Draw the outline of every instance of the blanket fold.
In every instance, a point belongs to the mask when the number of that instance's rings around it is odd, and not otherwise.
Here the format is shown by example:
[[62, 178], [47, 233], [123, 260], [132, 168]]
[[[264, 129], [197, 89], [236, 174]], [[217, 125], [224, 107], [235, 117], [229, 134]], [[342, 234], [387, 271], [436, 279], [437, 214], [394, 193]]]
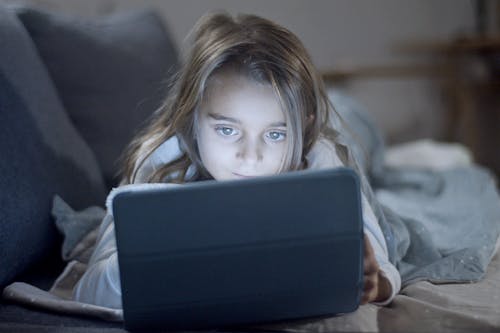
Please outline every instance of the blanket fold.
[[385, 171], [383, 178], [378, 178], [375, 190], [377, 200], [389, 212], [386, 216], [394, 231], [397, 252], [396, 257], [397, 267], [401, 275], [403, 286], [422, 280], [426, 280], [434, 283], [471, 282], [480, 280], [484, 275], [494, 252], [496, 242], [500, 234], [500, 200], [495, 179], [489, 171], [478, 166], [468, 166], [439, 171], [399, 169]]
[[58, 296], [50, 292], [45, 291], [28, 284], [21, 282], [16, 282], [4, 288], [3, 295], [5, 299], [13, 300], [20, 304], [28, 306], [70, 315], [83, 315], [110, 321], [123, 321], [123, 311], [120, 309], [114, 309], [102, 307], [90, 304], [87, 304], [66, 299]]

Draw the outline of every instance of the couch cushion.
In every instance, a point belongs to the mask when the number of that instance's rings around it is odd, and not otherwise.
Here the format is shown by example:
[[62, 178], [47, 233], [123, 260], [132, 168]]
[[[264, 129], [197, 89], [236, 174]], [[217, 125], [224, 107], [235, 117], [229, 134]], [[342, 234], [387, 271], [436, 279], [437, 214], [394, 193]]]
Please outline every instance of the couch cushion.
[[75, 125], [93, 150], [103, 171], [108, 188], [116, 184], [117, 160], [137, 129], [144, 121], [162, 102], [167, 90], [166, 80], [177, 64], [177, 54], [168, 34], [161, 21], [154, 13], [147, 11], [138, 11], [123, 13], [96, 19], [69, 17], [27, 8], [18, 8], [18, 15], [31, 35], [47, 67], [60, 95], [62, 101]]
[[93, 153], [73, 126], [63, 108], [48, 74], [23, 26], [12, 12], [0, 5], [0, 40], [2, 44], [0, 55], [0, 237], [0, 288], [10, 282], [21, 272], [40, 259], [53, 248], [60, 248], [60, 237], [51, 218], [52, 197], [57, 193], [73, 207], [80, 209], [94, 204], [103, 205], [106, 193], [100, 170]]
[[362, 171], [368, 176], [372, 177], [381, 173], [384, 166], [385, 139], [381, 130], [367, 110], [353, 98], [338, 90], [331, 88], [328, 91], [328, 96], [335, 109], [340, 115], [345, 123], [345, 125], [341, 125], [338, 121], [332, 118], [332, 125], [337, 128], [347, 125], [347, 129], [342, 132], [344, 139], [350, 148], [354, 158], [358, 163]]

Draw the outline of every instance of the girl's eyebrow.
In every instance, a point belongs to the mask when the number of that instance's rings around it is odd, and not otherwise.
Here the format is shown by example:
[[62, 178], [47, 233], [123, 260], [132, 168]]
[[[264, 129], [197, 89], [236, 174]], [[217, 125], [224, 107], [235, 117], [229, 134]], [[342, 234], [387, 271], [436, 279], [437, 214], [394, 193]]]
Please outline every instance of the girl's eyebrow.
[[234, 118], [228, 117], [215, 113], [209, 113], [208, 116], [213, 119], [218, 120], [228, 121], [231, 122], [239, 124], [241, 123], [240, 121]]
[[272, 123], [268, 126], [271, 127], [286, 127], [286, 123], [284, 122], [274, 122], [276, 123]]
[[[218, 120], [226, 121], [231, 122], [238, 124], [241, 124], [241, 122], [237, 119], [225, 116], [215, 113], [209, 113], [208, 116], [213, 119]], [[269, 127], [286, 127], [286, 123], [284, 122], [276, 122], [270, 124]]]

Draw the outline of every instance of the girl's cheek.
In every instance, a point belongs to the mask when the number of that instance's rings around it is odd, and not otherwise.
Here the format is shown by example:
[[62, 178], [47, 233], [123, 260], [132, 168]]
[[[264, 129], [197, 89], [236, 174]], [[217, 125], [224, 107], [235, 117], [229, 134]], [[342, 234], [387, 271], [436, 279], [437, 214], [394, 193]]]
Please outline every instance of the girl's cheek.
[[219, 160], [225, 160], [229, 158], [231, 156], [235, 156], [237, 152], [237, 146], [235, 143], [227, 142], [223, 141], [225, 140], [218, 140], [215, 144], [211, 145], [211, 153], [213, 157], [218, 159]]

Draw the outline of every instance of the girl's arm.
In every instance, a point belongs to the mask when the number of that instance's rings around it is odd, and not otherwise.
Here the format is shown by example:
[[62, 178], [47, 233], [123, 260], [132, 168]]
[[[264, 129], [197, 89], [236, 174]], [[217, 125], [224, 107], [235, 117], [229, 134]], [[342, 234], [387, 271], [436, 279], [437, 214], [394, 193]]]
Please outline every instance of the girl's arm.
[[107, 214], [103, 220], [100, 227], [96, 247], [89, 261], [86, 271], [74, 288], [73, 293], [73, 299], [82, 302], [118, 309], [122, 308], [121, 290], [119, 269], [116, 243], [114, 219], [112, 213], [112, 203], [115, 196], [120, 192], [141, 191], [151, 189], [162, 189], [180, 186], [179, 184], [157, 183], [145, 183], [141, 184], [135, 184], [123, 185], [113, 189], [108, 195], [106, 200]]
[[[108, 213], [103, 220], [100, 229], [96, 247], [89, 261], [87, 269], [73, 290], [73, 299], [79, 301], [107, 307], [121, 309], [122, 307], [121, 290], [114, 225], [114, 220], [111, 212], [111, 204], [113, 196], [121, 190], [128, 186], [122, 183], [119, 187], [111, 191], [107, 198], [106, 203]], [[134, 184], [146, 183], [148, 176], [160, 166], [171, 161], [180, 156], [181, 152], [179, 148], [178, 139], [173, 136], [156, 149], [154, 153], [146, 159], [139, 169]], [[151, 137], [151, 141], [144, 142], [139, 155], [144, 155], [147, 147], [155, 139]], [[178, 184], [168, 184], [171, 186], [178, 186]], [[143, 159], [139, 156], [138, 161]]]
[[73, 299], [81, 302], [88, 303], [111, 308], [122, 309], [121, 289], [115, 236], [114, 233], [114, 223], [113, 216], [108, 212], [103, 221], [99, 230], [99, 234], [96, 247], [89, 261], [87, 270], [73, 289]]
[[382, 303], [390, 299], [392, 295], [392, 287], [390, 282], [380, 268], [375, 258], [373, 249], [366, 235], [365, 234], [364, 241], [364, 284], [363, 295], [361, 300], [361, 304], [365, 304], [371, 302], [377, 302]]
[[[388, 250], [385, 239], [376, 217], [370, 205], [362, 191], [362, 211], [364, 226], [364, 230], [367, 240], [365, 243], [369, 242], [372, 250], [371, 255], [365, 257], [365, 262], [370, 263], [365, 271], [368, 275], [370, 280], [376, 279], [377, 295], [380, 288], [381, 294], [376, 297], [368, 297], [368, 302], [373, 302], [380, 305], [388, 304], [399, 291], [401, 286], [401, 277], [395, 266], [389, 260]], [[340, 167], [345, 166], [338, 156], [334, 144], [328, 139], [322, 138], [318, 140], [309, 153], [307, 157], [310, 169], [320, 169]], [[375, 278], [369, 269], [377, 271]], [[375, 264], [375, 268], [371, 267]], [[390, 289], [390, 293], [386, 291]], [[371, 283], [367, 281], [367, 284]]]
[[361, 302], [363, 304], [371, 302], [380, 305], [385, 305], [390, 303], [394, 297], [399, 292], [401, 285], [401, 277], [395, 266], [389, 261], [387, 247], [385, 239], [374, 213], [364, 194], [362, 194], [362, 204], [365, 236], [364, 271], [364, 291]]

